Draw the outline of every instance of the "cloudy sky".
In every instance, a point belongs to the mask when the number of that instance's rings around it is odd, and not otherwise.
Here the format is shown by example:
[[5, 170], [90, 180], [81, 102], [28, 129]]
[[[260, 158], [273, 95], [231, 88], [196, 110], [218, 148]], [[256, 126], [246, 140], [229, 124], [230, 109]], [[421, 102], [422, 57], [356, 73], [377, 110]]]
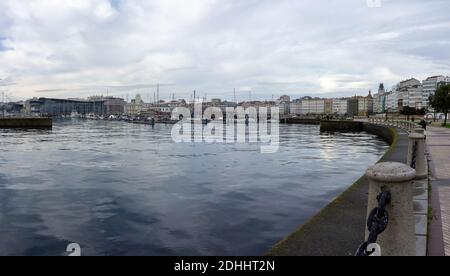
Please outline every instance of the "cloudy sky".
[[365, 0], [158, 0], [0, 0], [0, 90], [5, 91], [12, 100], [33, 97], [82, 97], [93, 94], [107, 94], [121, 96], [142, 94], [145, 101], [153, 98], [156, 83], [161, 83], [161, 98], [169, 98], [173, 92], [177, 98], [189, 98], [195, 88], [199, 95], [233, 100], [233, 88], [237, 89], [239, 99], [246, 100], [251, 89], [254, 100], [287, 94], [296, 97], [307, 95], [339, 96], [343, 95], [366, 94], [369, 89], [375, 90], [381, 81], [389, 87], [401, 80], [413, 76], [420, 79], [437, 74], [450, 75], [450, 0], [381, 0], [381, 7], [374, 7]]

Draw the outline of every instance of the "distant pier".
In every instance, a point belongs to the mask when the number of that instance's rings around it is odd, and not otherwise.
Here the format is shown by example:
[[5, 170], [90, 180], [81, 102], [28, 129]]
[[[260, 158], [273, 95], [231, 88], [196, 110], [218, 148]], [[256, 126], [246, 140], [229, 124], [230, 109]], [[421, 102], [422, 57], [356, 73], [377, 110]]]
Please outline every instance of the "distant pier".
[[16, 128], [23, 129], [43, 129], [52, 128], [53, 121], [52, 118], [0, 118], [0, 129], [12, 129]]

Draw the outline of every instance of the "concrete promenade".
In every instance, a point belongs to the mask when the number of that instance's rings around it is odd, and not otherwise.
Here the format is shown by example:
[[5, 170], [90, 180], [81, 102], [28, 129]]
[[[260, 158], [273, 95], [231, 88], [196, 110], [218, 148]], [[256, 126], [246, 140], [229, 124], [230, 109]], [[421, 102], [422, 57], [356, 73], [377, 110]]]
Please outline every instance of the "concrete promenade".
[[[435, 229], [431, 229], [431, 241], [428, 246], [430, 255], [443, 255], [450, 256], [450, 129], [438, 127], [430, 127], [427, 131], [427, 145], [431, 160], [433, 178], [432, 181], [434, 193], [434, 203], [433, 207], [434, 211], [434, 219], [437, 221]], [[443, 246], [439, 245], [443, 242]], [[442, 227], [441, 230], [437, 228]]]

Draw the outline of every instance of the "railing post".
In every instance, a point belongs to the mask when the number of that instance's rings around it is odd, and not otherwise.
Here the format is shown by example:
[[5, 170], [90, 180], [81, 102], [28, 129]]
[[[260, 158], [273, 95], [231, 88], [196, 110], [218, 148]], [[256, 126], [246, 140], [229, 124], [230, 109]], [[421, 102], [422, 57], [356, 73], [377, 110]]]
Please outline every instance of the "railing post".
[[[378, 201], [377, 196], [383, 192], [390, 192], [391, 197], [390, 202], [386, 207], [389, 217], [389, 221], [386, 229], [378, 238], [377, 243], [381, 248], [381, 252], [382, 256], [415, 256], [416, 252], [415, 223], [413, 208], [413, 186], [412, 181], [415, 177], [416, 171], [405, 164], [392, 162], [381, 163], [371, 167], [366, 171], [366, 176], [369, 180], [368, 220], [373, 209], [378, 207]], [[370, 234], [366, 231], [366, 240]]]
[[407, 164], [416, 170], [416, 179], [424, 179], [428, 177], [426, 160], [425, 157], [425, 136], [421, 134], [415, 133], [411, 133], [409, 136], [409, 144], [408, 151]]
[[416, 133], [420, 134], [425, 135], [425, 129], [422, 128], [422, 127], [418, 127], [414, 129], [414, 133]]

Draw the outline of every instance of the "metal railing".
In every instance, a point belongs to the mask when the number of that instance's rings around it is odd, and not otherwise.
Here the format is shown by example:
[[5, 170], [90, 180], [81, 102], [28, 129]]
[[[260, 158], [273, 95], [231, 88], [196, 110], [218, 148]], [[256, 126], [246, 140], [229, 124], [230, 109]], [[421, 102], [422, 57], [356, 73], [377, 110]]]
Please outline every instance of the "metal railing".
[[410, 121], [402, 120], [385, 119], [377, 118], [369, 118], [367, 121], [372, 124], [379, 125], [381, 125], [395, 127], [402, 129], [409, 133], [412, 133], [418, 125], [415, 123]]

